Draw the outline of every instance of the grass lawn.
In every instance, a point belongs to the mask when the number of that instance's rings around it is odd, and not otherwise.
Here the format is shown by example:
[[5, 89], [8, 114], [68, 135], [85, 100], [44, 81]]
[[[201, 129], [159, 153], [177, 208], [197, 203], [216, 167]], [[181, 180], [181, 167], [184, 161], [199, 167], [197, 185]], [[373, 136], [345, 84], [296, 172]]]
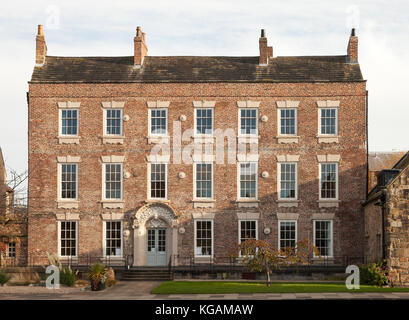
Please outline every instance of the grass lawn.
[[361, 285], [359, 290], [348, 290], [343, 282], [303, 282], [273, 282], [269, 288], [264, 282], [244, 282], [222, 281], [169, 281], [163, 283], [152, 291], [152, 294], [213, 294], [236, 293], [310, 293], [333, 292], [409, 292], [409, 288], [383, 288], [365, 285]]

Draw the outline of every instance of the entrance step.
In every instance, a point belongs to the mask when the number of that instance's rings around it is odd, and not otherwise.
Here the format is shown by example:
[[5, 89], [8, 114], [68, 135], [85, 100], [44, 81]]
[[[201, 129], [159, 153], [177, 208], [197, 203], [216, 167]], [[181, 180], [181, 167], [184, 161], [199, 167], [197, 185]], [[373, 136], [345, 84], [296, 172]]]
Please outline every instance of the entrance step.
[[139, 268], [137, 269], [131, 269], [124, 271], [121, 275], [120, 280], [125, 281], [164, 281], [173, 280], [173, 273], [167, 269], [153, 268], [152, 269], [146, 268]]

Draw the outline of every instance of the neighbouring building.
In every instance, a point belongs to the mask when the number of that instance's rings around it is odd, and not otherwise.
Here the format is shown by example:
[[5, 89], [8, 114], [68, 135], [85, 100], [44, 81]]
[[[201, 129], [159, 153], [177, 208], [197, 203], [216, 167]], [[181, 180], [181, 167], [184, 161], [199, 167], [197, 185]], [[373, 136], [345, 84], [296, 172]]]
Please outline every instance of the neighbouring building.
[[14, 202], [14, 190], [7, 185], [7, 173], [1, 148], [0, 149], [0, 266], [11, 265], [25, 265], [27, 261], [27, 213], [26, 208], [15, 207]]
[[[230, 254], [240, 242], [250, 238], [264, 239], [280, 247], [293, 246], [297, 240], [308, 239], [315, 244], [326, 261], [336, 264], [364, 260], [364, 213], [362, 205], [367, 193], [367, 92], [358, 61], [358, 38], [353, 29], [345, 54], [330, 56], [274, 56], [263, 29], [259, 41], [259, 55], [242, 57], [208, 56], [149, 56], [145, 33], [138, 27], [133, 41], [134, 55], [122, 57], [68, 57], [48, 55], [43, 29], [39, 26], [36, 42], [36, 60], [28, 91], [29, 149], [28, 255], [39, 263], [47, 252], [57, 254], [63, 259], [80, 261], [98, 257], [136, 266], [201, 263], [228, 263]], [[227, 137], [218, 140], [219, 132]]]
[[393, 284], [398, 285], [409, 285], [409, 151], [391, 168], [380, 171], [377, 176], [377, 184], [370, 192], [367, 200], [364, 204], [365, 212], [365, 250], [367, 258], [367, 262], [378, 262], [386, 258]]

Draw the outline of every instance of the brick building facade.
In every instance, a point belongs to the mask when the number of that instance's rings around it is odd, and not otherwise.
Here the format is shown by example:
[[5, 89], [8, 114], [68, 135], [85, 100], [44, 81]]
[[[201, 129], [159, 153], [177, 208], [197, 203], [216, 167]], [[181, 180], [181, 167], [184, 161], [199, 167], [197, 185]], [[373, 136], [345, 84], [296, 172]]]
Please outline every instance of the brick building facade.
[[[366, 196], [367, 159], [366, 128], [366, 82], [362, 77], [358, 61], [358, 39], [354, 32], [350, 36], [346, 56], [275, 57], [263, 30], [259, 41], [260, 55], [252, 57], [171, 57], [149, 56], [144, 32], [138, 27], [134, 42], [134, 57], [48, 57], [43, 31], [40, 25], [36, 41], [36, 64], [29, 86], [29, 256], [42, 256], [47, 253], [57, 253], [64, 258], [80, 259], [91, 256], [105, 257], [137, 266], [175, 264], [184, 265], [191, 261], [225, 263], [237, 243], [251, 237], [267, 240], [279, 246], [293, 245], [298, 240], [309, 239], [318, 246], [322, 255], [339, 264], [347, 258], [361, 259], [364, 254], [364, 230], [362, 202]], [[217, 139], [217, 132], [221, 132], [227, 138]]]

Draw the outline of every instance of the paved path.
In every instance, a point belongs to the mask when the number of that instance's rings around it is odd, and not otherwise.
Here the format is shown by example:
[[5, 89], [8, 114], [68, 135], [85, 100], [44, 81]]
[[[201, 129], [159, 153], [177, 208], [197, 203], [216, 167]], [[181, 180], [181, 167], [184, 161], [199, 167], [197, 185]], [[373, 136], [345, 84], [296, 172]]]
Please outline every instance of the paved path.
[[0, 288], [0, 300], [101, 300], [278, 300], [299, 299], [303, 300], [308, 299], [392, 299], [409, 299], [409, 292], [381, 293], [289, 293], [282, 294], [274, 293], [267, 294], [265, 293], [243, 294], [182, 294], [156, 295], [150, 294], [151, 290], [159, 285], [162, 282], [154, 282], [143, 281], [139, 282], [120, 282], [115, 286], [99, 292], [94, 292], [77, 288], [65, 288], [57, 290], [51, 290], [46, 288], [36, 287], [6, 287]]

